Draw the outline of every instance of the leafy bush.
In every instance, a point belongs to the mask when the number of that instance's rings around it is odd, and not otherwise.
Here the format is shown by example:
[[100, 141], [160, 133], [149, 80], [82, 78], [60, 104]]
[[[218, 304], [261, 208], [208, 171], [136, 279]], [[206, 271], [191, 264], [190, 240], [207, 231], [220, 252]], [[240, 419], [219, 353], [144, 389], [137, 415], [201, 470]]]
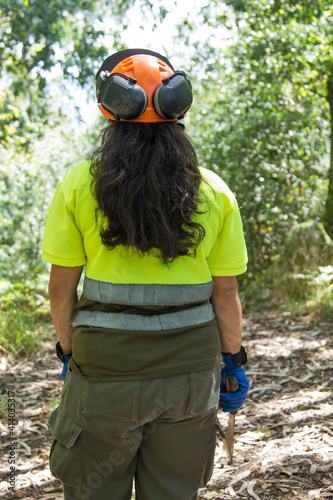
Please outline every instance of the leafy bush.
[[317, 222], [312, 222], [298, 226], [287, 239], [281, 253], [274, 258], [271, 264], [255, 282], [244, 286], [242, 294], [245, 311], [272, 308], [290, 312], [294, 314], [309, 314], [320, 317], [333, 317], [333, 268], [331, 264], [333, 257], [333, 244], [327, 235], [321, 223]]
[[0, 188], [2, 195], [0, 210], [0, 258], [1, 262], [0, 279], [5, 279], [13, 283], [17, 281], [21, 282], [25, 280], [34, 281], [45, 269], [45, 265], [41, 259], [41, 245], [46, 218], [53, 195], [58, 184], [63, 176], [69, 168], [79, 161], [84, 160], [81, 151], [85, 149], [81, 137], [75, 137], [73, 130], [65, 133], [59, 127], [47, 131], [44, 138], [33, 142], [28, 149], [19, 148], [15, 145], [11, 148], [0, 147], [0, 154], [2, 158], [2, 163], [0, 167]]
[[252, 96], [252, 106], [249, 110], [250, 93], [243, 94], [227, 87], [222, 95], [215, 96], [216, 102], [210, 107], [206, 94], [198, 105], [202, 110], [202, 117], [199, 124], [193, 122], [190, 126], [201, 164], [218, 173], [236, 194], [241, 211], [249, 256], [249, 263], [246, 281], [253, 281], [268, 267], [275, 255], [279, 254], [287, 236], [299, 225], [310, 220], [322, 219], [324, 210], [323, 201], [327, 195], [328, 144], [326, 124], [316, 114], [314, 109], [311, 114], [291, 111], [288, 107], [278, 110], [263, 106], [261, 109]]
[[0, 296], [0, 344], [3, 349], [16, 355], [29, 355], [37, 350], [43, 340], [51, 338], [51, 334], [46, 324], [51, 321], [47, 296], [43, 290], [37, 290], [30, 286], [25, 282], [18, 282], [13, 285], [9, 284], [2, 284], [2, 292]]
[[55, 191], [61, 179], [68, 170], [78, 162], [86, 158], [81, 154], [86, 148], [86, 137], [63, 125], [46, 130], [44, 138], [30, 137], [29, 145], [19, 144], [13, 139], [5, 149], [4, 144], [0, 145], [0, 155], [2, 159], [0, 167], [0, 189], [2, 193], [0, 211], [0, 344], [6, 351], [10, 351], [17, 355], [28, 355], [38, 349], [42, 340], [49, 337], [50, 315], [46, 287], [48, 265], [41, 260], [41, 246], [47, 214]]

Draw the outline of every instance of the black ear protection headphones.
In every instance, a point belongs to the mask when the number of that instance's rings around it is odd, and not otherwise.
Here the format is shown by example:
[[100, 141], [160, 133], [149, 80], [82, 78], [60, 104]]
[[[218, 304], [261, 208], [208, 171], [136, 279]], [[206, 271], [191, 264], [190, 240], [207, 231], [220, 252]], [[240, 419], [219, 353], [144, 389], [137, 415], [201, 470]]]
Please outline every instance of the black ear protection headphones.
[[183, 71], [177, 71], [172, 75], [162, 80], [162, 84], [154, 91], [153, 100], [154, 109], [159, 116], [166, 119], [182, 119], [191, 106], [193, 100], [192, 87], [188, 74]]
[[[132, 78], [120, 73], [113, 73], [103, 70], [97, 75], [96, 86], [96, 94], [100, 109], [103, 114], [103, 109], [112, 116], [115, 120], [134, 120], [143, 114], [147, 108], [148, 98], [144, 89], [138, 84], [136, 79]], [[192, 86], [188, 75], [183, 71], [176, 71], [170, 76], [163, 79], [161, 84], [154, 90], [153, 97], [153, 104], [155, 112], [163, 119], [169, 120], [182, 119], [189, 109], [193, 101]]]

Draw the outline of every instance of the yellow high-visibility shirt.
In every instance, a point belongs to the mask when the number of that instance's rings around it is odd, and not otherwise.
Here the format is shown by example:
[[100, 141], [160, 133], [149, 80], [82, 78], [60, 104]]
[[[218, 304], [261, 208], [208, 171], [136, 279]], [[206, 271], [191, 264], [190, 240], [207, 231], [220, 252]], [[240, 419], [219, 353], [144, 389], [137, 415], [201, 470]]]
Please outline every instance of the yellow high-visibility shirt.
[[236, 276], [245, 272], [247, 263], [247, 254], [241, 218], [236, 198], [226, 184], [214, 173], [206, 169], [200, 168], [203, 177], [208, 182], [201, 182], [200, 194], [202, 201], [198, 208], [206, 213], [195, 216], [195, 220], [201, 223], [205, 230], [205, 236], [194, 256], [180, 256], [168, 265], [164, 264], [157, 249], [146, 255], [139, 254], [135, 250], [119, 246], [111, 250], [102, 244], [96, 218], [96, 209], [97, 205], [91, 190], [90, 162], [86, 161], [77, 165], [69, 171], [60, 184], [55, 194], [48, 214], [42, 246], [42, 257], [45, 261], [56, 265], [72, 267], [86, 265], [86, 277], [110, 283], [122, 283], [145, 284], [153, 283], [170, 284], [197, 284], [210, 282], [213, 276]]

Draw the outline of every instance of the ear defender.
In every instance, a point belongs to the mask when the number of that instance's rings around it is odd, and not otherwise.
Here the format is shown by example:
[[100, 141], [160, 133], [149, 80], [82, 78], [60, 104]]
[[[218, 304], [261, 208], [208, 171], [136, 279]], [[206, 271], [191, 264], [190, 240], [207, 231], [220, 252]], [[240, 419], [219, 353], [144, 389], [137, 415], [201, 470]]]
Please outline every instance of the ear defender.
[[137, 84], [137, 80], [118, 73], [109, 74], [107, 71], [103, 71], [98, 77], [98, 80], [96, 84], [97, 90], [97, 99], [104, 109], [113, 116], [115, 120], [132, 120], [137, 118], [143, 114], [147, 106], [148, 100], [145, 91]]
[[183, 71], [177, 71], [172, 76], [162, 79], [162, 84], [155, 90], [153, 98], [154, 107], [159, 116], [166, 119], [179, 119], [183, 118], [190, 107], [193, 100], [192, 87], [188, 75]]
[[151, 51], [143, 49], [129, 49], [115, 54], [106, 59], [97, 74], [96, 83], [96, 95], [99, 109], [104, 116], [112, 120], [119, 120], [143, 122], [152, 122], [175, 121], [184, 117], [191, 105], [193, 100], [192, 87], [188, 75], [183, 71], [175, 71], [165, 57]]

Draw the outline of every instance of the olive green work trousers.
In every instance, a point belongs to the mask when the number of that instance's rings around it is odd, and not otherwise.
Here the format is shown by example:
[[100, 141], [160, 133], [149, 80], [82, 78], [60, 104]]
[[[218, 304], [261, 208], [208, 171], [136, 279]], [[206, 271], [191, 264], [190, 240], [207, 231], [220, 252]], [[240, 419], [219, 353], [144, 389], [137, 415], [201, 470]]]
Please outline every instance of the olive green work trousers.
[[131, 500], [133, 480], [135, 480], [135, 494], [137, 500], [196, 500], [199, 487], [205, 486], [212, 474], [215, 450], [216, 430], [215, 426], [219, 389], [219, 368], [148, 380], [93, 382], [84, 377], [72, 359], [70, 363], [59, 405], [51, 415], [49, 422], [53, 435], [50, 457], [50, 471], [63, 483], [65, 500]]

